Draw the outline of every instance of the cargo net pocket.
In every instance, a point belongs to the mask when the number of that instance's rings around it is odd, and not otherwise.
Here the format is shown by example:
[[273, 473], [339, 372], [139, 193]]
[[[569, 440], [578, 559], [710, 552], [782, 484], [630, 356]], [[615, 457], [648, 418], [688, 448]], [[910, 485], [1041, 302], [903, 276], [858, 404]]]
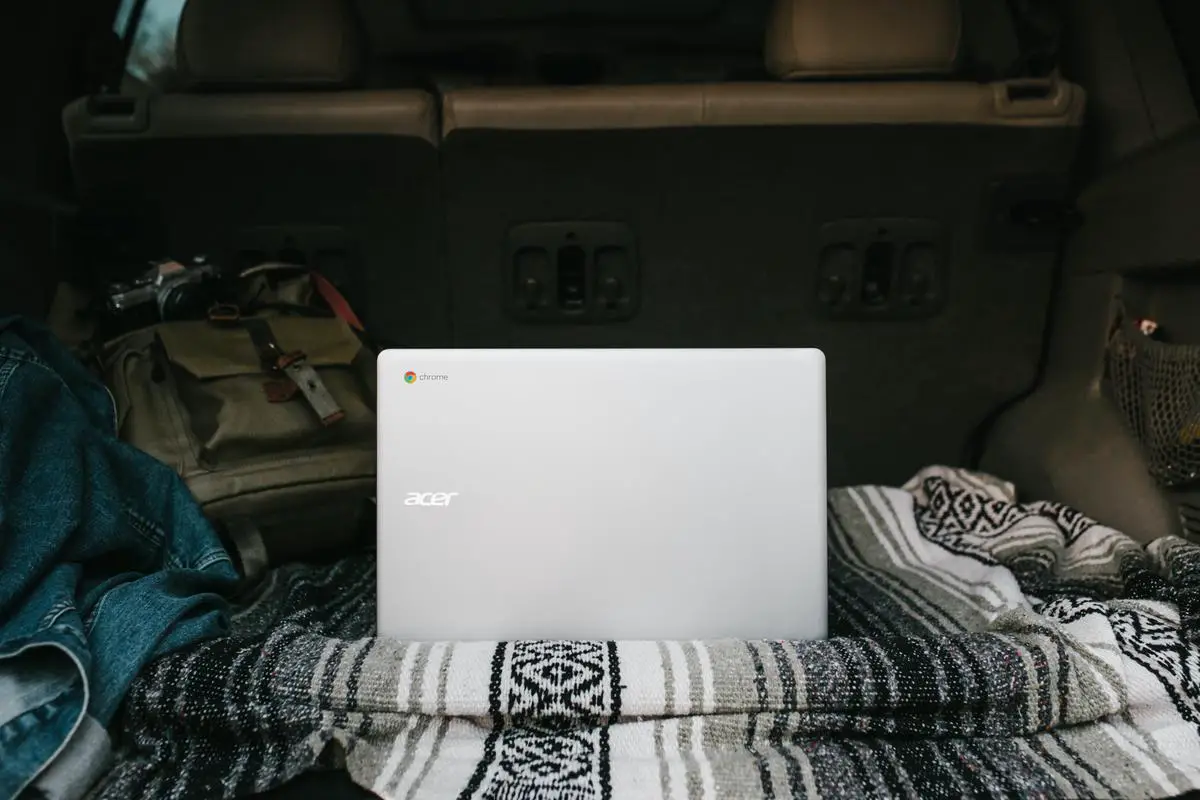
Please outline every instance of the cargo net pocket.
[[1164, 488], [1173, 489], [1200, 484], [1200, 345], [1183, 345], [1160, 342], [1144, 334], [1137, 327], [1122, 326], [1110, 342], [1107, 357], [1107, 373], [1110, 391], [1129, 425], [1145, 449], [1151, 474]]

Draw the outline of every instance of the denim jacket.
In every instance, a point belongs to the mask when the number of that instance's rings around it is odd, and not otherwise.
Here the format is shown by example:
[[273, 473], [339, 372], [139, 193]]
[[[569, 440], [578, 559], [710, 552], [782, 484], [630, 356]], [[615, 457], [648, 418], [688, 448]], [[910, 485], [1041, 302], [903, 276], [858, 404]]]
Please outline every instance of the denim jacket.
[[108, 765], [108, 728], [133, 678], [150, 659], [226, 630], [227, 618], [222, 596], [235, 588], [237, 573], [218, 537], [172, 469], [118, 440], [112, 395], [47, 330], [23, 318], [0, 316], [0, 798], [11, 798], [32, 785], [50, 799], [79, 797]]

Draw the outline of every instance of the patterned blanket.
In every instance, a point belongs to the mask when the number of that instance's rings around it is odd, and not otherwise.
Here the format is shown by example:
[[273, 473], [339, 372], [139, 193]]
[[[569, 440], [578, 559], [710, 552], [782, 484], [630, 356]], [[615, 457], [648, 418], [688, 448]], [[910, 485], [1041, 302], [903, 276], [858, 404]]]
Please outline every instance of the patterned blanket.
[[322, 567], [279, 568], [237, 617], [234, 636], [160, 659], [139, 677], [120, 720], [121, 760], [92, 794], [100, 798], [231, 797], [269, 789], [320, 763], [346, 768], [355, 781], [386, 798], [551, 798], [948, 797], [1170, 797], [1200, 786], [1200, 547], [1175, 538], [1145, 547], [1064, 507], [1046, 503], [1016, 505], [1011, 486], [978, 474], [932, 468], [901, 489], [866, 487], [833, 490], [829, 498], [831, 637], [828, 641], [572, 642], [413, 645], [373, 638], [375, 569], [369, 553]]

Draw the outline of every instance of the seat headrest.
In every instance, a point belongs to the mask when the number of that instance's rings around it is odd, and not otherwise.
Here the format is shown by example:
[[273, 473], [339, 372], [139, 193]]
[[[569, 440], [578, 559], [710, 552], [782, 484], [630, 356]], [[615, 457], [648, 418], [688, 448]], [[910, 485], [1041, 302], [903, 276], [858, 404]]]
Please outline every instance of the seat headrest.
[[347, 0], [187, 0], [180, 19], [177, 40], [177, 62], [183, 89], [194, 91], [243, 91], [302, 90], [347, 88], [360, 82], [363, 63], [363, 37], [356, 15]]
[[954, 72], [959, 53], [962, 25], [958, 0], [776, 0], [769, 24], [765, 49], [767, 71], [781, 79], [832, 77], [880, 77], [906, 75], [942, 75]]

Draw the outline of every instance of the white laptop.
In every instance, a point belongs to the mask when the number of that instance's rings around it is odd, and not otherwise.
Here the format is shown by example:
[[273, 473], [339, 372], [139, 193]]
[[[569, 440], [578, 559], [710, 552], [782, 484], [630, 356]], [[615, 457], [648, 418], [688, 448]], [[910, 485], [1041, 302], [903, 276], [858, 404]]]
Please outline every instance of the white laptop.
[[414, 641], [789, 639], [824, 638], [827, 628], [825, 367], [822, 352], [809, 349], [548, 349], [410, 350], [383, 351], [378, 361], [378, 622], [380, 635]]

